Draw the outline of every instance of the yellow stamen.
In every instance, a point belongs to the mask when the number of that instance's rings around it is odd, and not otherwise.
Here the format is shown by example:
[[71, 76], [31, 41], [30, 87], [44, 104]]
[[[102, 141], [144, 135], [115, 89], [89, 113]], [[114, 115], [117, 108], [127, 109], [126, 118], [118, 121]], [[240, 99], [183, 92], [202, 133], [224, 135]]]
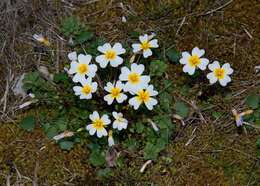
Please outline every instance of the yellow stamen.
[[100, 130], [104, 128], [104, 122], [100, 119], [96, 119], [93, 123], [94, 126], [93, 126], [96, 130]]
[[128, 79], [132, 84], [136, 84], [140, 82], [140, 75], [134, 72], [133, 72], [128, 75]]
[[92, 90], [91, 86], [87, 85], [85, 85], [82, 89], [82, 93], [86, 95], [88, 95], [91, 91]]
[[147, 50], [147, 49], [151, 48], [151, 43], [150, 45], [149, 41], [143, 41], [145, 42], [141, 43], [141, 47], [143, 50]]
[[225, 75], [225, 70], [222, 68], [218, 68], [214, 70], [214, 75], [219, 79], [223, 79]]
[[107, 60], [114, 60], [116, 57], [116, 52], [113, 50], [108, 50], [107, 52], [106, 50], [105, 56]]
[[149, 92], [147, 90], [143, 91], [145, 90], [142, 90], [137, 93], [138, 99], [138, 101], [142, 103], [143, 102], [147, 102], [149, 100], [150, 96]]
[[192, 55], [194, 56], [190, 56], [188, 60], [188, 62], [191, 66], [195, 67], [201, 63], [201, 62], [200, 58], [196, 55]]
[[79, 64], [78, 67], [78, 69], [77, 69], [80, 74], [84, 74], [88, 72], [88, 65], [84, 64]]
[[115, 87], [113, 88], [112, 88], [111, 92], [111, 96], [114, 98], [116, 98], [120, 95], [121, 89]]

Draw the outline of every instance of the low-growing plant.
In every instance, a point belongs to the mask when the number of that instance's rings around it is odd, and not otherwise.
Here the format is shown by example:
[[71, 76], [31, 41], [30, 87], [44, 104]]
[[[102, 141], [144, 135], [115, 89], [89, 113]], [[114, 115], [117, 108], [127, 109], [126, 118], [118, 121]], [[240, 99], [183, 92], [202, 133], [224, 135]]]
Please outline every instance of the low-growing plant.
[[[124, 149], [133, 154], [137, 154], [148, 160], [155, 160], [161, 152], [169, 143], [175, 128], [175, 124], [172, 119], [174, 110], [180, 119], [188, 117], [190, 110], [187, 104], [180, 100], [173, 99], [172, 95], [173, 89], [173, 82], [167, 79], [165, 75], [169, 65], [166, 60], [175, 63], [179, 61], [183, 65], [183, 71], [192, 76], [197, 69], [206, 70], [207, 65], [211, 71], [207, 76], [211, 84], [219, 82], [221, 86], [226, 86], [231, 80], [230, 76], [234, 71], [227, 62], [222, 68], [217, 60], [210, 65], [208, 59], [202, 57], [206, 51], [195, 46], [191, 54], [187, 52], [179, 52], [173, 48], [166, 51], [166, 58], [161, 55], [164, 51], [160, 49], [155, 34], [148, 35], [132, 36], [138, 41], [130, 46], [116, 42], [112, 44], [107, 42], [103, 39], [97, 37], [75, 18], [69, 17], [62, 22], [61, 31], [65, 37], [74, 41], [75, 51], [68, 53], [68, 64], [63, 72], [54, 74], [53, 81], [44, 77], [37, 71], [25, 74], [23, 87], [26, 91], [35, 94], [35, 104], [44, 108], [37, 120], [49, 139], [55, 140], [62, 150], [71, 150], [77, 144], [87, 146], [90, 151], [89, 162], [94, 166], [104, 167], [98, 172], [102, 178], [112, 174], [110, 169], [105, 167], [106, 162], [110, 167], [122, 165], [123, 157], [117, 157], [116, 151]], [[35, 127], [36, 119], [32, 116], [28, 116], [21, 122], [21, 127], [28, 131], [32, 131]], [[253, 103], [256, 97], [250, 97], [247, 102], [252, 108], [257, 106]], [[83, 48], [76, 48], [76, 44], [83, 44]], [[215, 118], [219, 117], [219, 113], [215, 113]], [[188, 91], [183, 87], [183, 94]]]

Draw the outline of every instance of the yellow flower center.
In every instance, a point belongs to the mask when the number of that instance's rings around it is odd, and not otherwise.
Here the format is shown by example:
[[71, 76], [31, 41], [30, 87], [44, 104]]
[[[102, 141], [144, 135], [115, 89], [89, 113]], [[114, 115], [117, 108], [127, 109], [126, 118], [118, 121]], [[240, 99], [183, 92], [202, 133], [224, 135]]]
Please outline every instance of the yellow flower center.
[[105, 54], [106, 59], [109, 60], [114, 60], [116, 57], [116, 52], [113, 50], [107, 50]]
[[111, 94], [112, 98], [116, 98], [120, 95], [121, 89], [115, 87], [111, 89]]
[[88, 95], [91, 91], [92, 90], [91, 86], [87, 85], [85, 85], [82, 89], [82, 93], [86, 95]]
[[194, 56], [190, 56], [188, 60], [188, 63], [193, 67], [195, 67], [201, 63], [201, 62], [200, 58], [196, 55], [192, 55]]
[[128, 76], [128, 80], [131, 82], [129, 83], [136, 84], [140, 82], [140, 75], [134, 72], [130, 73]]
[[93, 122], [93, 126], [96, 130], [100, 130], [104, 128], [104, 123], [101, 119], [97, 119]]
[[84, 74], [88, 72], [88, 65], [84, 64], [79, 64], [78, 67], [78, 71], [80, 74]]
[[142, 90], [137, 93], [138, 99], [138, 101], [142, 103], [143, 102], [147, 102], [149, 100], [150, 96], [149, 92], [147, 90], [143, 91], [145, 90]]
[[225, 70], [222, 68], [218, 68], [214, 70], [214, 75], [219, 79], [223, 79], [225, 74]]
[[150, 41], [143, 41], [145, 42], [141, 43], [141, 48], [144, 50], [146, 50], [150, 48], [151, 46], [149, 42]]

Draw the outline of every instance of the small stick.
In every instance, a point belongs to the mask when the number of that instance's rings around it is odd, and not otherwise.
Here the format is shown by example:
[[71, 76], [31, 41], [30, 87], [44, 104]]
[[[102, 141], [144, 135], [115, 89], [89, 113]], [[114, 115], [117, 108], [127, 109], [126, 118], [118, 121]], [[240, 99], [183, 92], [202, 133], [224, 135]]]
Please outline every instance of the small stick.
[[152, 163], [152, 160], [147, 160], [149, 161], [146, 161], [143, 165], [140, 170], [140, 173], [143, 173], [148, 165]]
[[205, 16], [213, 13], [224, 8], [233, 2], [233, 0], [231, 0], [221, 6], [215, 9], [208, 11], [205, 13], [198, 15], [201, 16]]

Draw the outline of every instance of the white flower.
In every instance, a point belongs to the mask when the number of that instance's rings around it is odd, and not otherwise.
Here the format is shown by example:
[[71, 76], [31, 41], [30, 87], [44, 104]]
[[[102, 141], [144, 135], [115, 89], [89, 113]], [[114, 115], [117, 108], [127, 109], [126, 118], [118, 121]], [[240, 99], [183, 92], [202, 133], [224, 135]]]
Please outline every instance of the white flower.
[[136, 111], [142, 103], [144, 103], [148, 109], [148, 110], [152, 110], [154, 105], [155, 106], [158, 102], [158, 101], [152, 97], [158, 95], [158, 92], [154, 90], [154, 89], [153, 85], [149, 85], [146, 89], [141, 89], [136, 92], [136, 96], [132, 98], [129, 100], [129, 104], [133, 106]]
[[218, 80], [221, 86], [226, 86], [227, 84], [227, 83], [231, 82], [231, 78], [228, 76], [231, 75], [233, 73], [233, 69], [231, 68], [229, 63], [225, 63], [221, 68], [220, 65], [218, 61], [214, 61], [213, 63], [208, 65], [209, 69], [213, 72], [207, 74], [207, 78], [209, 79], [210, 83], [211, 84], [215, 84]]
[[122, 46], [120, 43], [115, 43], [113, 47], [111, 47], [110, 43], [106, 43], [102, 46], [97, 47], [98, 51], [102, 52], [103, 54], [96, 57], [96, 62], [99, 63], [99, 64], [101, 68], [105, 68], [109, 62], [112, 67], [116, 67], [123, 63], [123, 58], [122, 58], [118, 55], [124, 54], [126, 51]]
[[110, 148], [112, 146], [115, 145], [114, 139], [113, 138], [113, 134], [112, 130], [110, 130], [108, 136], [108, 144]]
[[89, 132], [90, 135], [95, 135], [93, 134], [97, 133], [97, 137], [107, 136], [108, 134], [105, 128], [105, 126], [110, 124], [111, 122], [111, 121], [108, 116], [109, 115], [104, 114], [100, 119], [99, 113], [96, 111], [94, 111], [92, 115], [91, 113], [89, 117], [92, 122], [92, 123], [86, 126], [86, 128]]
[[48, 39], [41, 34], [34, 34], [33, 37], [35, 40], [47, 46], [50, 46], [50, 43]]
[[146, 58], [152, 55], [152, 51], [151, 48], [157, 48], [159, 47], [158, 42], [158, 40], [157, 39], [153, 39], [152, 41], [152, 39], [154, 36], [154, 34], [153, 34], [149, 36], [146, 33], [145, 35], [139, 36], [139, 39], [141, 43], [136, 44], [132, 44], [133, 52], [136, 53], [142, 51], [143, 53], [143, 57]]
[[135, 92], [140, 89], [147, 87], [150, 80], [150, 77], [148, 76], [142, 76], [144, 69], [145, 68], [143, 64], [137, 65], [136, 63], [132, 63], [134, 64], [131, 64], [131, 70], [130, 70], [126, 67], [122, 67], [121, 69], [121, 73], [119, 77], [120, 80], [123, 81], [127, 81], [124, 87], [124, 91], [128, 91], [133, 94], [133, 92]]
[[81, 96], [80, 97], [80, 99], [91, 99], [92, 97], [92, 93], [96, 92], [97, 88], [97, 84], [96, 82], [92, 82], [92, 79], [91, 78], [85, 79], [87, 78], [83, 78], [79, 80], [81, 81], [80, 82], [82, 86], [74, 86], [73, 89], [75, 93], [75, 95]]
[[79, 79], [84, 79], [86, 75], [91, 78], [93, 78], [95, 75], [97, 70], [97, 66], [94, 64], [89, 64], [91, 60], [92, 56], [91, 55], [87, 55], [79, 54], [78, 57], [77, 57], [75, 52], [73, 52], [68, 54], [69, 59], [72, 61], [70, 65], [70, 68], [68, 72], [70, 74], [75, 74], [73, 78], [74, 83], [75, 82], [79, 82], [81, 80]]
[[191, 56], [188, 52], [182, 52], [182, 58], [180, 59], [180, 63], [183, 64], [184, 64], [183, 71], [184, 72], [190, 74], [188, 75], [193, 75], [195, 73], [195, 69], [198, 68], [202, 70], [205, 70], [209, 62], [209, 60], [205, 58], [200, 58], [205, 54], [205, 50], [203, 49], [199, 49], [198, 47], [194, 47], [196, 48], [193, 48]]
[[118, 113], [114, 111], [113, 113], [112, 111], [112, 114], [115, 120], [113, 123], [113, 127], [114, 129], [118, 129], [120, 132], [122, 129], [126, 129], [128, 124], [128, 122], [124, 117], [123, 119], [123, 115], [122, 113]]
[[115, 87], [112, 83], [108, 82], [104, 88], [106, 91], [110, 93], [111, 94], [109, 94], [105, 96], [104, 95], [104, 100], [107, 101], [108, 105], [111, 105], [115, 98], [118, 103], [121, 103], [127, 99], [127, 97], [124, 93], [120, 92], [123, 90], [124, 86], [122, 82], [121, 81], [117, 81], [115, 85]]

